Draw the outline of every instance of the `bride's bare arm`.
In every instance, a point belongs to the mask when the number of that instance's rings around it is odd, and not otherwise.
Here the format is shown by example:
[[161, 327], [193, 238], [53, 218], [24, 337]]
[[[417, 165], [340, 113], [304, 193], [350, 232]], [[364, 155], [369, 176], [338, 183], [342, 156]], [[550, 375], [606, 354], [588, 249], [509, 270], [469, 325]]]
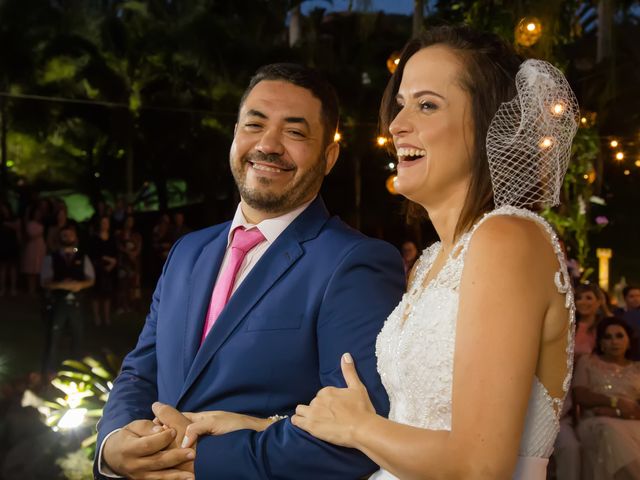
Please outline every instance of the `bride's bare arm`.
[[248, 429], [258, 431], [263, 431], [275, 420], [268, 418], [260, 418], [247, 415], [224, 411], [186, 412], [181, 412], [168, 405], [157, 402], [151, 407], [156, 417], [154, 423], [176, 429], [177, 433], [174, 447], [187, 445], [191, 446], [195, 445], [199, 436], [206, 435], [220, 435], [239, 430]]
[[[343, 359], [343, 368], [349, 389], [324, 388], [309, 406], [300, 406], [292, 420], [294, 424], [327, 441], [359, 449], [381, 466], [401, 479], [510, 479], [515, 466], [534, 374], [538, 360], [544, 320], [551, 301], [557, 293], [553, 281], [557, 260], [548, 240], [535, 223], [517, 218], [494, 217], [481, 226], [475, 234], [466, 258], [461, 283], [454, 360], [451, 431], [434, 431], [398, 424], [377, 415], [370, 406], [365, 388], [359, 381], [354, 366]], [[558, 365], [565, 365], [565, 358], [558, 358]]]

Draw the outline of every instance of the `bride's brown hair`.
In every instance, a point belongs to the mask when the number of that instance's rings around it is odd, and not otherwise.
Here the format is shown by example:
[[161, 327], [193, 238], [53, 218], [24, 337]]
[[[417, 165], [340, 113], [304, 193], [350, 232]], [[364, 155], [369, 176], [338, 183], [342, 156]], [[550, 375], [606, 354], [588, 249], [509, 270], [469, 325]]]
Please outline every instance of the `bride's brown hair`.
[[[398, 66], [388, 83], [383, 96], [380, 109], [380, 129], [383, 135], [388, 135], [389, 126], [400, 110], [396, 99], [405, 66], [410, 57], [423, 48], [435, 45], [443, 45], [449, 47], [461, 58], [464, 68], [459, 83], [460, 87], [468, 93], [471, 99], [474, 134], [474, 147], [471, 153], [472, 165], [472, 177], [462, 210], [456, 226], [455, 234], [456, 238], [472, 226], [481, 215], [494, 207], [492, 186], [487, 158], [485, 141], [490, 123], [501, 104], [512, 99], [516, 94], [515, 76], [522, 61], [512, 48], [496, 35], [488, 33], [478, 32], [466, 26], [440, 26], [430, 28], [420, 36], [409, 41], [403, 49]], [[410, 221], [426, 217], [426, 212], [421, 206], [410, 201], [407, 207], [407, 216]]]

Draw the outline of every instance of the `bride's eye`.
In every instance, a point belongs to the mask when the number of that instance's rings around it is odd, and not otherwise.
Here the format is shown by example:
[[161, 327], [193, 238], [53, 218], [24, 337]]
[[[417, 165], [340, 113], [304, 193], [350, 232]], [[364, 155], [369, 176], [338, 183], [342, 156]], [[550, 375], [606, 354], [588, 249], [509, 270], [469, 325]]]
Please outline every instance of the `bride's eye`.
[[423, 111], [430, 111], [437, 110], [438, 106], [434, 103], [429, 101], [422, 101], [424, 102], [420, 102], [420, 109]]

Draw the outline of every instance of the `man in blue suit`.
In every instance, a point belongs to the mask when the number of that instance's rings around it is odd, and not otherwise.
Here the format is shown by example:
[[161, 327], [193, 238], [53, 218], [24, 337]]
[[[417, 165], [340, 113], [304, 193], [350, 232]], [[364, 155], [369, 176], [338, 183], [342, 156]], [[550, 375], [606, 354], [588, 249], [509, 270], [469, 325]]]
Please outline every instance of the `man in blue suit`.
[[[338, 123], [338, 102], [332, 87], [313, 70], [293, 64], [274, 64], [261, 68], [252, 79], [242, 99], [229, 161], [242, 200], [232, 221], [186, 235], [177, 242], [168, 257], [154, 293], [150, 311], [136, 348], [126, 357], [99, 424], [96, 478], [115, 477], [171, 479], [193, 478], [192, 468], [199, 479], [358, 479], [378, 468], [360, 452], [327, 444], [294, 427], [288, 419], [275, 422], [263, 431], [240, 430], [222, 435], [200, 436], [196, 450], [170, 447], [176, 434], [174, 429], [162, 430], [153, 424], [151, 406], [156, 400], [184, 411], [226, 410], [264, 418], [292, 414], [299, 403], [308, 403], [320, 388], [331, 385], [345, 387], [340, 368], [340, 356], [350, 351], [379, 414], [388, 414], [388, 400], [376, 369], [375, 341], [384, 321], [400, 299], [404, 289], [404, 274], [400, 254], [390, 244], [364, 236], [328, 213], [319, 195], [320, 185], [337, 160], [340, 146], [333, 139]], [[259, 240], [238, 258], [235, 245], [238, 236], [256, 232]]]

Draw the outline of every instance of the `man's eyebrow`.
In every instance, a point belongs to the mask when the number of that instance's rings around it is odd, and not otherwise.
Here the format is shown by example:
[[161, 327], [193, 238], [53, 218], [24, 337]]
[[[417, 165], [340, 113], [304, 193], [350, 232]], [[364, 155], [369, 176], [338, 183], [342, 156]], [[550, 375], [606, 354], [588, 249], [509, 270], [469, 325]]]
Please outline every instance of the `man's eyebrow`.
[[252, 109], [251, 109], [247, 111], [247, 115], [250, 116], [255, 116], [259, 117], [263, 119], [267, 119], [268, 118], [267, 115], [258, 110]]
[[307, 120], [303, 117], [286, 117], [285, 120], [286, 123], [297, 123], [304, 124], [305, 128], [309, 128], [309, 124]]

